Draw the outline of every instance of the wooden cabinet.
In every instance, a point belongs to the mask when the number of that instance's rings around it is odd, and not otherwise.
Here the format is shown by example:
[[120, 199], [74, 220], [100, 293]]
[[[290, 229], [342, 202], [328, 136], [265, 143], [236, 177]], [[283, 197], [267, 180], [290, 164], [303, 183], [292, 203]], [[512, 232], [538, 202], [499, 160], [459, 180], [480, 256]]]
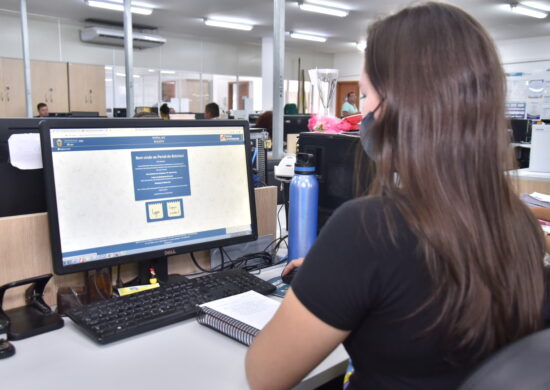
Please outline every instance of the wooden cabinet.
[[31, 61], [31, 78], [32, 90], [33, 112], [34, 116], [38, 115], [36, 105], [41, 102], [47, 104], [50, 112], [69, 112], [69, 106], [68, 76], [66, 63], [41, 61]]
[[22, 117], [26, 116], [25, 101], [24, 72], [23, 71], [23, 61], [19, 59], [11, 59], [5, 58], [0, 60], [0, 117]]
[[75, 64], [68, 64], [69, 95], [69, 107], [70, 111], [99, 112], [99, 115], [105, 115], [106, 106], [105, 77], [105, 71], [103, 66]]

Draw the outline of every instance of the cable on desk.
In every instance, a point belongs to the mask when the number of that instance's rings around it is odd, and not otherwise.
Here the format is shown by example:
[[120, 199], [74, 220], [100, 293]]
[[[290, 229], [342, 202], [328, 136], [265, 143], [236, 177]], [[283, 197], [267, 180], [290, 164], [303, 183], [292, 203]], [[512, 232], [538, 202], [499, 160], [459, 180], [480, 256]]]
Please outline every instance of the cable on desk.
[[205, 269], [201, 266], [200, 266], [195, 257], [194, 252], [190, 252], [190, 255], [193, 262], [196, 267], [203, 272], [208, 273], [216, 272], [213, 269], [209, 270]]

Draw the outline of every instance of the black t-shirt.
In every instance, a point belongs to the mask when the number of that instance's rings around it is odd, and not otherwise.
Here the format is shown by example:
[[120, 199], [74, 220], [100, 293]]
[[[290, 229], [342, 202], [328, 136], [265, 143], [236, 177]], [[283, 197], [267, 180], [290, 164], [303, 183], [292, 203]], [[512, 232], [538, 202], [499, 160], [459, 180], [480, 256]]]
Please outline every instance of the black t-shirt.
[[361, 198], [346, 203], [338, 209], [323, 228], [321, 233], [292, 284], [296, 296], [305, 307], [324, 322], [339, 329], [352, 331], [344, 343], [353, 363], [355, 371], [351, 378], [350, 389], [454, 389], [463, 381], [472, 367], [455, 366], [445, 359], [449, 351], [442, 348], [443, 342], [437, 330], [425, 332], [435, 319], [437, 307], [433, 306], [412, 316], [426, 301], [432, 290], [432, 283], [425, 263], [418, 249], [418, 241], [395, 206], [388, 205], [396, 227], [396, 245], [391, 243], [380, 198]]

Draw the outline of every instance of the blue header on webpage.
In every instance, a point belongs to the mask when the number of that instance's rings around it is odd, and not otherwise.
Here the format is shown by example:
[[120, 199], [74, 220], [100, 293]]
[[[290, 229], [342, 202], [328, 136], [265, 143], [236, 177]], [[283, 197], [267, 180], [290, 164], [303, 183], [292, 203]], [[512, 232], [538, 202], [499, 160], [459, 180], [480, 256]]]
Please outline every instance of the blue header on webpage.
[[209, 146], [242, 145], [244, 142], [243, 134], [205, 134], [203, 135], [187, 135], [163, 136], [165, 135], [151, 136], [121, 137], [87, 137], [53, 138], [52, 151], [57, 152], [103, 150], [135, 149], [144, 148], [188, 147]]

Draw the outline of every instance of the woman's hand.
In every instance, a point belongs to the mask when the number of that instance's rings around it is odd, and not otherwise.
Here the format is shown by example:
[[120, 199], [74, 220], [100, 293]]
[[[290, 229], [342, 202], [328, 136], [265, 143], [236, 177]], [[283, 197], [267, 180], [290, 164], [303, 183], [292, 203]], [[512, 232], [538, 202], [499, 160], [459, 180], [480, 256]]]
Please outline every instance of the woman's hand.
[[295, 269], [299, 267], [303, 264], [304, 258], [299, 258], [294, 260], [293, 260], [289, 263], [287, 265], [283, 270], [282, 273], [282, 275], [286, 275], [293, 271]]

